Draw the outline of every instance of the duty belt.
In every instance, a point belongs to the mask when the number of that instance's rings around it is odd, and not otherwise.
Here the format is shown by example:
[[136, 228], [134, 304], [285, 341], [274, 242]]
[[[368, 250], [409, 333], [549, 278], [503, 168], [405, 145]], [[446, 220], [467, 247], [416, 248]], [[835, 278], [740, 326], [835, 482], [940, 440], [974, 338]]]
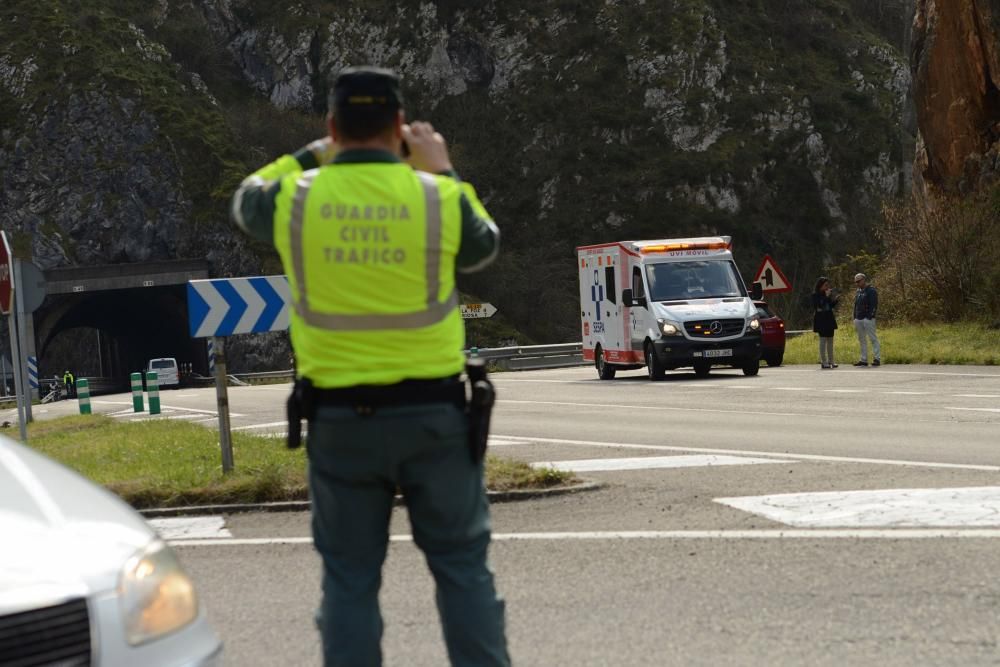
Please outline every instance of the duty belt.
[[353, 408], [359, 415], [371, 416], [380, 408], [403, 405], [439, 403], [451, 403], [464, 411], [466, 404], [465, 384], [456, 376], [433, 380], [407, 380], [396, 384], [380, 386], [368, 385], [331, 389], [320, 389], [313, 386], [310, 380], [303, 378], [296, 381], [287, 405], [289, 427], [287, 444], [290, 449], [301, 446], [301, 419], [310, 421], [316, 417], [316, 409], [320, 406], [341, 406]]
[[301, 446], [301, 420], [313, 421], [318, 406], [339, 406], [352, 407], [360, 416], [372, 416], [379, 408], [403, 405], [442, 403], [452, 403], [465, 413], [469, 423], [468, 446], [473, 463], [480, 465], [486, 454], [491, 414], [495, 401], [495, 390], [488, 377], [484, 361], [476, 358], [467, 361], [466, 373], [471, 395], [466, 397], [466, 384], [456, 376], [435, 380], [407, 380], [396, 384], [383, 386], [358, 386], [334, 389], [316, 389], [310, 380], [303, 378], [296, 381], [287, 405], [289, 424], [287, 446], [294, 449]]
[[314, 389], [316, 406], [346, 406], [353, 407], [361, 414], [372, 414], [376, 408], [409, 404], [452, 403], [463, 409], [466, 401], [465, 385], [456, 376], [440, 380], [407, 380], [393, 385], [377, 386], [367, 385], [333, 389]]

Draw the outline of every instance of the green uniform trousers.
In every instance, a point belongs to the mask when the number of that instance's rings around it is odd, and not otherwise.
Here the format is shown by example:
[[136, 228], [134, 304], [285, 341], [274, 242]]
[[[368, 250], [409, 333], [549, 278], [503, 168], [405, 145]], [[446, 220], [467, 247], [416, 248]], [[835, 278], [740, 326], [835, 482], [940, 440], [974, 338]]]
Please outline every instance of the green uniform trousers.
[[466, 443], [468, 423], [462, 411], [450, 403], [381, 407], [373, 415], [361, 416], [351, 407], [320, 406], [309, 426], [307, 442], [314, 542], [323, 560], [323, 598], [316, 618], [323, 644], [325, 666], [362, 667], [380, 665], [383, 624], [378, 601], [382, 566], [387, 552], [389, 523], [396, 489], [401, 489], [407, 507], [416, 545], [422, 550], [436, 583], [436, 602], [451, 663], [457, 666], [509, 666], [504, 624], [504, 602], [498, 598], [486, 557], [491, 534], [488, 504], [482, 479], [483, 467], [473, 463]]

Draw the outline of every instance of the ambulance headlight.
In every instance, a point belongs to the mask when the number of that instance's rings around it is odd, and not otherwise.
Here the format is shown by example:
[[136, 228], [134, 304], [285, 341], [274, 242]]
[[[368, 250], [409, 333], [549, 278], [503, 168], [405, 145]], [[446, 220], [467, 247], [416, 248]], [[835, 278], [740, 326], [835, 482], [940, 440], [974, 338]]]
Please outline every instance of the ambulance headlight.
[[760, 323], [759, 316], [754, 316], [748, 320], [747, 325], [748, 332], [755, 333], [760, 331]]
[[678, 336], [682, 335], [680, 324], [669, 320], [659, 319], [657, 321], [661, 331], [664, 336]]

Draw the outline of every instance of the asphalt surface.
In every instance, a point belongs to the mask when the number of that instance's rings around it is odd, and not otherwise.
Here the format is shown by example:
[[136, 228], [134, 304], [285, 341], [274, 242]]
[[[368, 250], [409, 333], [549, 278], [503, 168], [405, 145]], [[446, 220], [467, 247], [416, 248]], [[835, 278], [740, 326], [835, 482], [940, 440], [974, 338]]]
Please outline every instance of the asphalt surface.
[[[692, 373], [672, 372], [663, 383], [649, 383], [639, 370], [602, 383], [591, 368], [495, 374], [500, 399], [494, 417], [494, 454], [570, 467], [590, 460], [581, 476], [603, 484], [597, 491], [492, 506], [495, 540], [490, 555], [501, 593], [507, 598], [510, 651], [518, 665], [982, 665], [999, 663], [997, 610], [1000, 593], [1000, 371], [991, 367], [889, 366], [868, 369], [802, 367], [764, 368], [755, 379], [727, 369], [698, 380]], [[309, 519], [306, 513], [252, 513], [224, 516], [226, 537], [174, 541], [226, 646], [227, 662], [238, 665], [319, 665], [319, 644], [311, 619], [319, 594], [319, 561], [309, 542]], [[433, 583], [416, 548], [409, 541], [405, 512], [397, 509], [382, 591], [386, 665], [446, 665], [433, 599]], [[229, 388], [233, 427], [263, 433], [283, 433], [283, 406], [287, 385]], [[214, 425], [214, 390], [181, 390], [161, 393], [165, 417]], [[94, 410], [133, 420], [128, 395], [94, 398]], [[38, 419], [76, 411], [72, 403], [35, 408]]]

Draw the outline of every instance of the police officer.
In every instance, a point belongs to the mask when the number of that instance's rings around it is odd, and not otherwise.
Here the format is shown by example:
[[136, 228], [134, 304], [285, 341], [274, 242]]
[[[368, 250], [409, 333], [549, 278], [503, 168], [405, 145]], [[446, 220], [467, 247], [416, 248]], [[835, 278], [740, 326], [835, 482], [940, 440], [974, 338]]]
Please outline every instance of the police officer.
[[66, 388], [67, 392], [67, 396], [71, 398], [75, 396], [76, 392], [75, 383], [75, 377], [71, 371], [67, 369], [64, 372], [63, 378], [63, 382]]
[[490, 527], [481, 456], [470, 456], [464, 385], [458, 379], [464, 365], [464, 328], [458, 304], [454, 272], [478, 270], [494, 260], [500, 236], [472, 188], [455, 175], [444, 139], [428, 122], [406, 123], [399, 80], [390, 69], [348, 68], [337, 77], [330, 98], [329, 135], [262, 168], [246, 179], [233, 198], [232, 217], [247, 233], [276, 247], [289, 280], [293, 302], [290, 329], [298, 382], [290, 405], [290, 432], [298, 432], [298, 410], [309, 420], [307, 444], [315, 546], [323, 558], [323, 599], [317, 615], [326, 665], [381, 665], [382, 622], [377, 599], [388, 541], [388, 527], [396, 488], [404, 495], [416, 544], [423, 551], [437, 586], [437, 604], [450, 659], [453, 665], [508, 665], [503, 602], [498, 598], [487, 562]]

